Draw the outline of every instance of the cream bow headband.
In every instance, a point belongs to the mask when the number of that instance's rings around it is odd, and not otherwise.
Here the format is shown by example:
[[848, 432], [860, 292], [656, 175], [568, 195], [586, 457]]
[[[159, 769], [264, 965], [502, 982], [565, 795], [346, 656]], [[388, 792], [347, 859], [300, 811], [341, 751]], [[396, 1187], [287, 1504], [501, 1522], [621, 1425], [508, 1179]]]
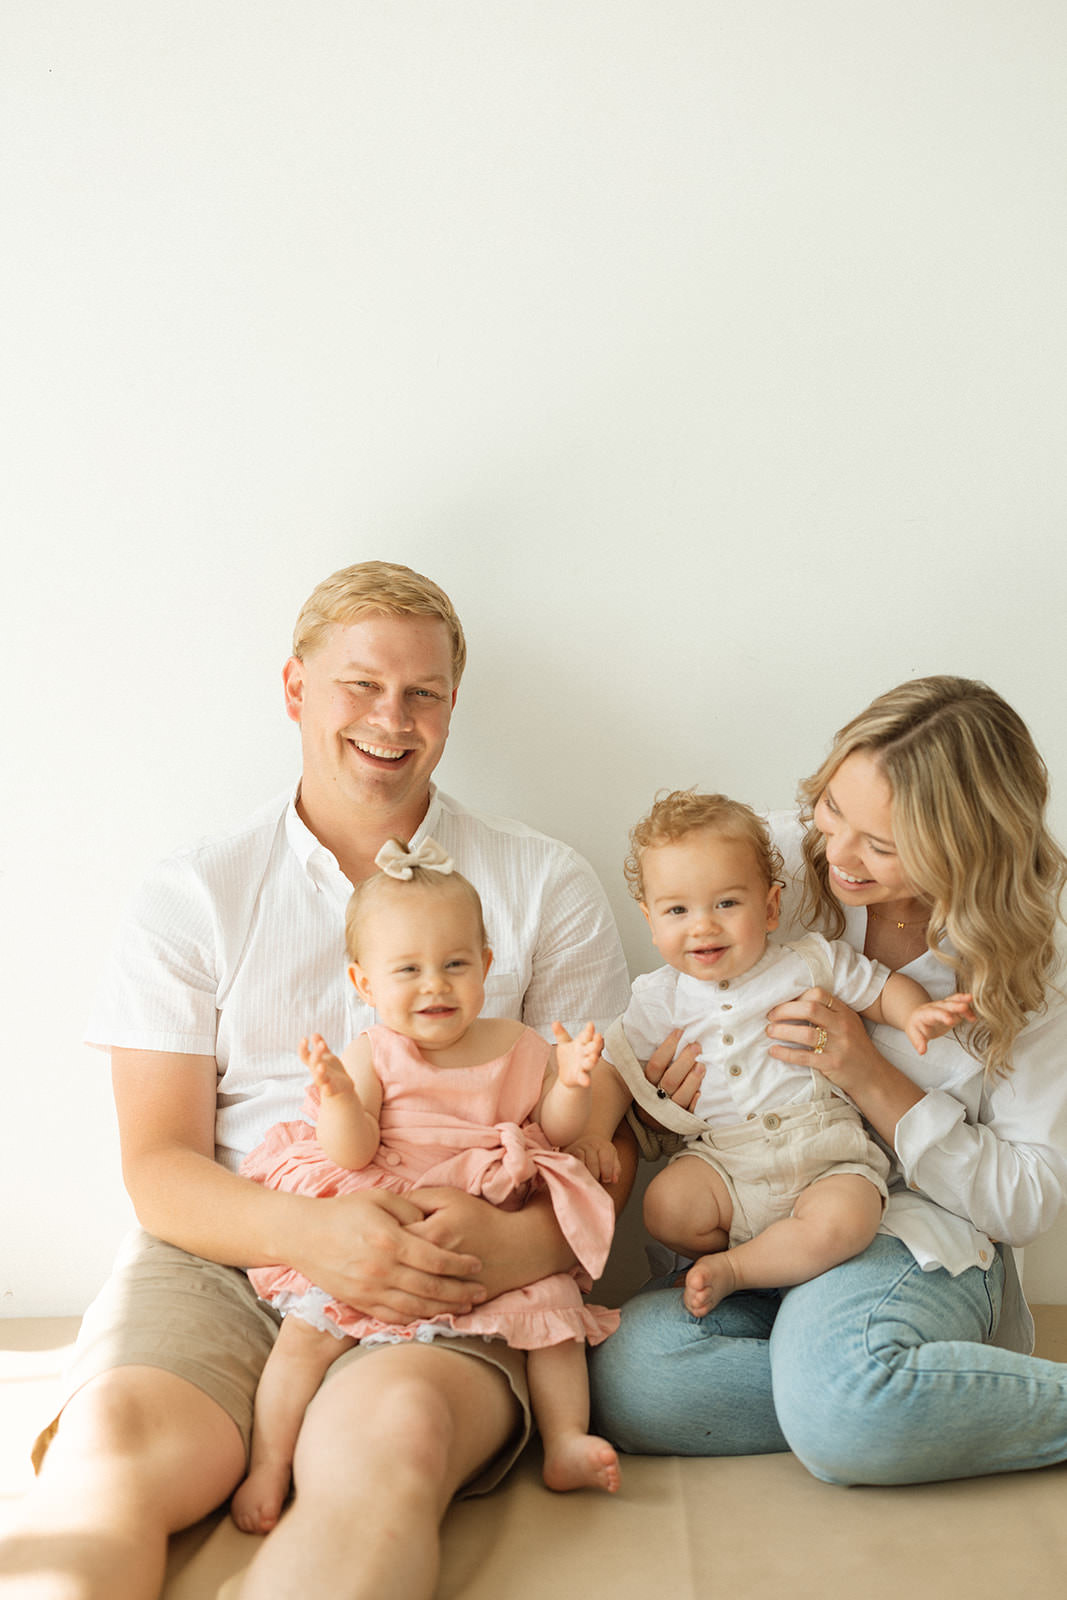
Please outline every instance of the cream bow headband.
[[375, 857], [375, 865], [385, 874], [395, 879], [410, 880], [413, 876], [413, 868], [420, 867], [446, 875], [456, 870], [453, 860], [434, 839], [427, 837], [413, 851], [404, 847], [397, 839], [388, 839]]

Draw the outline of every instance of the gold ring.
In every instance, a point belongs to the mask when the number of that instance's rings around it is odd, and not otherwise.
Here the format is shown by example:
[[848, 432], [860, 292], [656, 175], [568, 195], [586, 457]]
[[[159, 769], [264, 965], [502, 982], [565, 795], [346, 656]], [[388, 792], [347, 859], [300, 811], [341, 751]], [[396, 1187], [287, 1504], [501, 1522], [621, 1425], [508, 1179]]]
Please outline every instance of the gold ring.
[[826, 1002], [826, 1008], [829, 1010], [833, 1010], [834, 1002], [834, 996], [830, 994], [830, 996]]
[[817, 1030], [817, 1042], [813, 1048], [813, 1054], [819, 1055], [823, 1053], [828, 1040], [828, 1035], [825, 1028], [819, 1027]]

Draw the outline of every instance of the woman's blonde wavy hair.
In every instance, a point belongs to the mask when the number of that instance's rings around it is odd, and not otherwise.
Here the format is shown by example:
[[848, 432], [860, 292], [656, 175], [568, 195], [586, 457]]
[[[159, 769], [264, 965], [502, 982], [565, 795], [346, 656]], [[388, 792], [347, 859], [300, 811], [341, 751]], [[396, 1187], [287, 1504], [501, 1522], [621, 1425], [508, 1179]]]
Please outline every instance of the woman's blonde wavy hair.
[[[804, 912], [832, 938], [844, 932], [845, 917], [829, 886], [824, 837], [812, 822], [813, 809], [843, 760], [859, 750], [877, 758], [891, 789], [894, 840], [900, 863], [917, 896], [931, 905], [926, 944], [938, 958], [954, 969], [958, 987], [973, 994], [976, 1017], [967, 1034], [967, 1047], [993, 1075], [1009, 1073], [1013, 1043], [1030, 1016], [1045, 1010], [1048, 989], [1059, 965], [1056, 937], [1067, 859], [1046, 826], [1048, 771], [1024, 723], [1007, 703], [984, 683], [951, 676], [930, 676], [905, 683], [881, 696], [837, 733], [831, 752], [818, 771], [800, 786], [806, 869]], [[952, 944], [952, 954], [938, 948], [943, 937]]]

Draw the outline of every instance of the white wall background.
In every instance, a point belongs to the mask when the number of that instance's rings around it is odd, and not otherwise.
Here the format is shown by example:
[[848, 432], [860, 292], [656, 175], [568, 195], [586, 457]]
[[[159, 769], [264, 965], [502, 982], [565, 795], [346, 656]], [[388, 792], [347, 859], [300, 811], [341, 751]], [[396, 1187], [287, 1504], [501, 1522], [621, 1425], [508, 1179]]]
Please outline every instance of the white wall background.
[[[944, 669], [990, 680], [1028, 717], [1059, 787], [1055, 824], [1067, 836], [1067, 736], [1063, 706], [1067, 321], [1067, 11], [1058, 0], [804, 0], [269, 0], [9, 0], [0, 19], [3, 374], [7, 726], [3, 845], [5, 1142], [0, 1313], [28, 1316], [81, 1310], [126, 1224], [105, 1061], [78, 1042], [110, 932], [143, 867], [161, 853], [244, 812], [293, 778], [297, 737], [282, 713], [279, 672], [298, 603], [335, 566], [374, 555], [424, 568], [448, 587], [468, 627], [472, 658], [441, 780], [453, 792], [566, 837], [591, 857], [614, 897], [635, 971], [653, 964], [618, 873], [627, 828], [662, 785], [714, 784], [759, 804], [786, 804], [841, 722], [897, 680]], [[1066, 1222], [1026, 1259], [1031, 1297], [1067, 1302]]]

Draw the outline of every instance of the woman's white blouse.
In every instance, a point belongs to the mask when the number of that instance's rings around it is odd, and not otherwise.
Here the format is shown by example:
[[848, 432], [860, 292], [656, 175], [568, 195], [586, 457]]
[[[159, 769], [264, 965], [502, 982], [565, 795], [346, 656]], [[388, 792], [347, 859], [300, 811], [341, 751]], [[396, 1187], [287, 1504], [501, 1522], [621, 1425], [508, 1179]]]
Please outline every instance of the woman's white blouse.
[[[1067, 1186], [1067, 1003], [1052, 993], [1047, 1011], [1029, 1024], [1015, 1042], [1010, 1075], [989, 1080], [981, 1065], [952, 1034], [931, 1043], [925, 1056], [918, 1056], [901, 1031], [865, 1022], [881, 1054], [926, 1092], [923, 1099], [905, 1113], [896, 1126], [896, 1167], [881, 1231], [900, 1237], [924, 1269], [943, 1267], [955, 1276], [971, 1266], [988, 1267], [995, 1243], [1023, 1247], [1047, 1230], [1063, 1207]], [[780, 939], [795, 938], [802, 930], [799, 911], [803, 874], [800, 825], [796, 812], [780, 812], [767, 819], [787, 866]], [[997, 1342], [1020, 1351], [1032, 1348], [1033, 1326], [1021, 1294], [1011, 1250], [1005, 1252], [1008, 1280]], [[934, 999], [950, 994], [956, 986], [952, 970], [928, 951], [901, 970], [924, 986]], [[868, 913], [862, 908], [846, 908], [845, 940], [862, 951]]]

